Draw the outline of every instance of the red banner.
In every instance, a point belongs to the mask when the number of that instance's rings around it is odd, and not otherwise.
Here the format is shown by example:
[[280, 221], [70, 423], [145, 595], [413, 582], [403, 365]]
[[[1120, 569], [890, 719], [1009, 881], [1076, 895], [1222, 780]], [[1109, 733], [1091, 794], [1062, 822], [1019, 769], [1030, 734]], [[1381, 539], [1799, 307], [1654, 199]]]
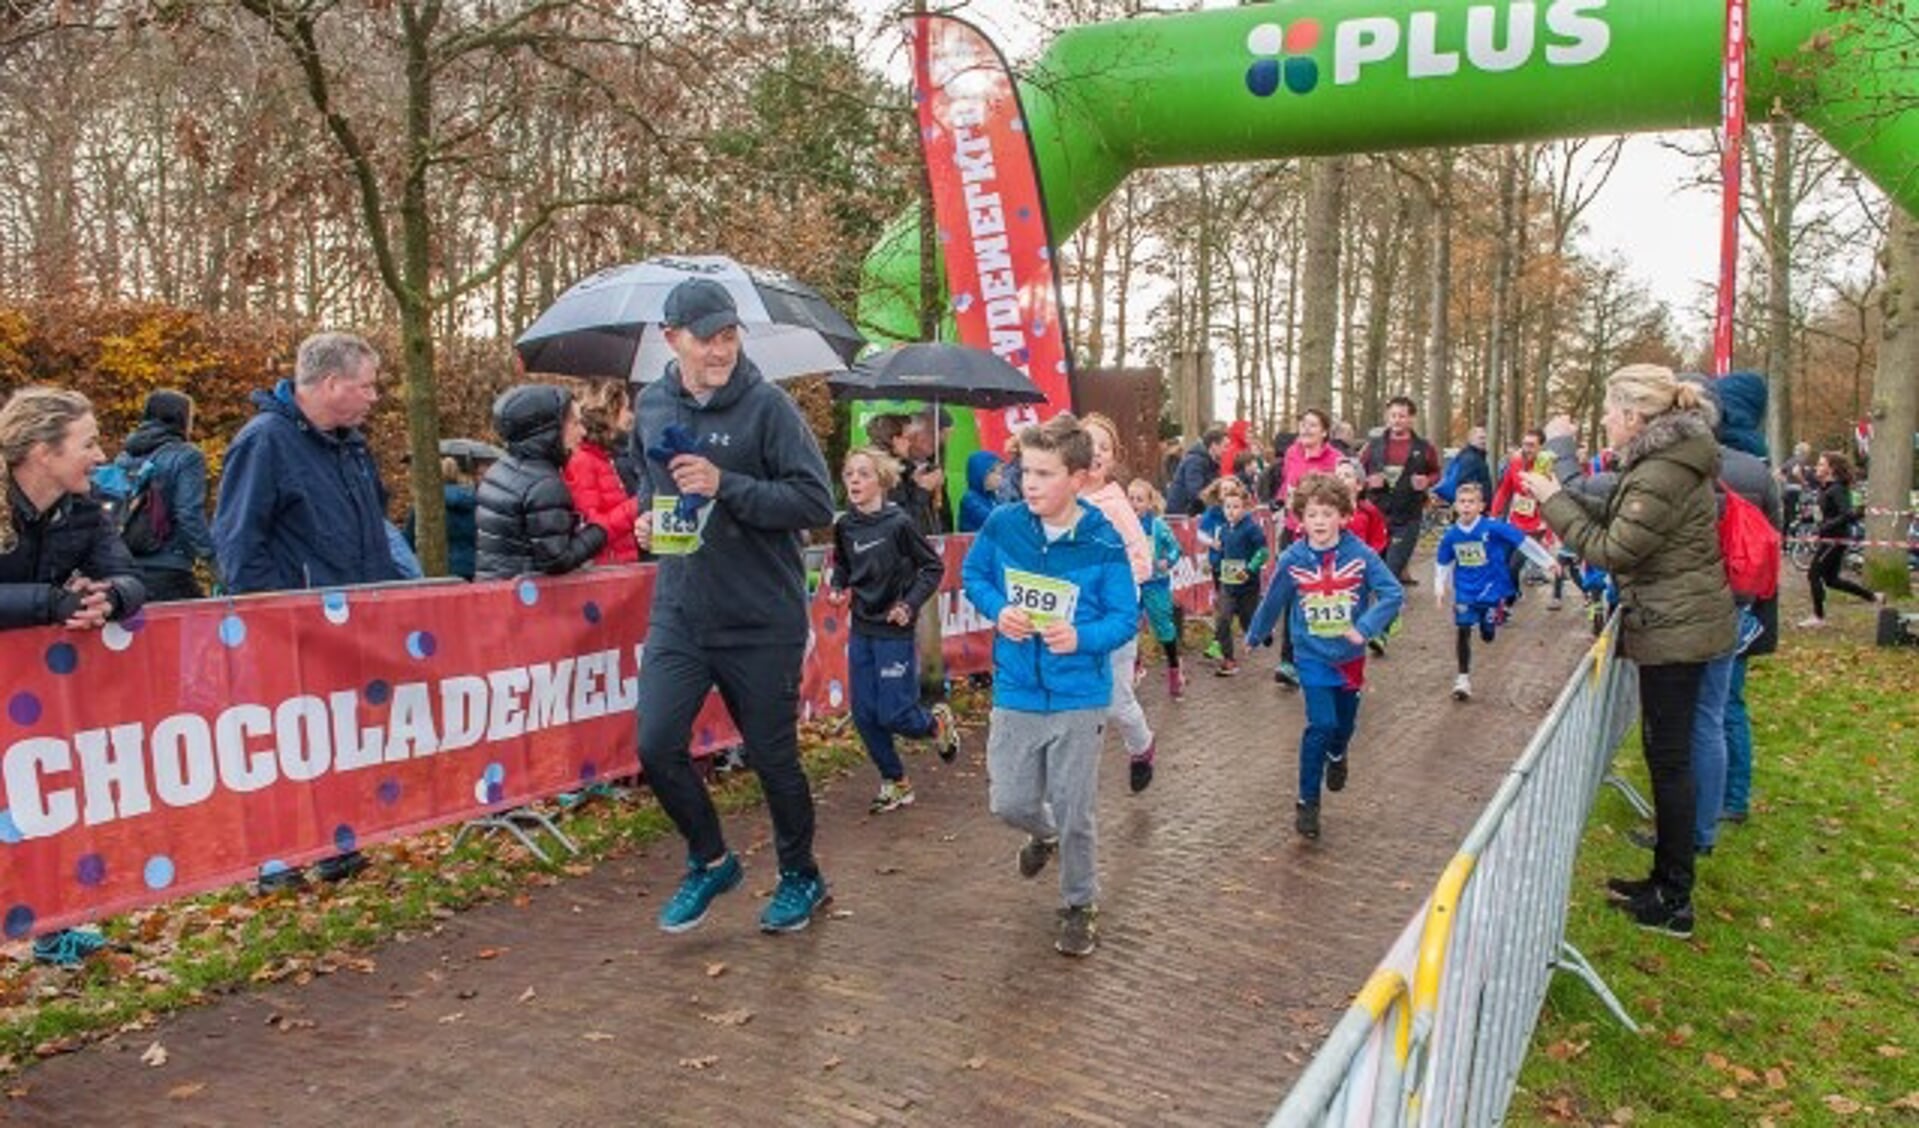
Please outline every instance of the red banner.
[[1742, 176], [1741, 158], [1746, 126], [1747, 0], [1727, 0], [1722, 85], [1722, 212], [1721, 255], [1714, 340], [1714, 377], [1730, 372], [1733, 348]]
[[[333, 591], [161, 606], [95, 633], [49, 628], [0, 633], [0, 663], [8, 672], [0, 730], [0, 911], [6, 936], [16, 938], [253, 878], [259, 869], [288, 866], [531, 802], [593, 781], [637, 772], [635, 704], [655, 572], [648, 564], [550, 579]], [[957, 589], [970, 536], [953, 536], [938, 545], [948, 566], [938, 597], [947, 671], [956, 677], [991, 671], [991, 628]], [[817, 593], [802, 678], [803, 718], [847, 709], [847, 612]], [[1171, 523], [1188, 552], [1173, 573], [1177, 598], [1190, 614], [1210, 611], [1213, 592], [1186, 519]], [[716, 694], [694, 723], [693, 748], [701, 756], [738, 742], [737, 732]]]
[[1046, 403], [977, 413], [981, 448], [1003, 453], [1007, 437], [1023, 427], [1072, 408], [1071, 359], [1066, 343], [1044, 199], [1017, 89], [1002, 57], [987, 37], [966, 21], [943, 15], [919, 15], [907, 21], [914, 62], [914, 92], [953, 315], [961, 343], [991, 350], [1027, 374], [1047, 397]]

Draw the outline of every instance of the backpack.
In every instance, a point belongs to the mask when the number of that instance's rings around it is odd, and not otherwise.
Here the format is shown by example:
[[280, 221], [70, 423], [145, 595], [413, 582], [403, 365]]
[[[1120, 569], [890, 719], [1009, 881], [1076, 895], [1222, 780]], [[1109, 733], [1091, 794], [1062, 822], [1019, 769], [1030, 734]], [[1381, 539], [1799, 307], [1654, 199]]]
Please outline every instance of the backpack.
[[135, 557], [150, 556], [162, 550], [173, 532], [168, 503], [153, 460], [149, 458], [137, 462], [131, 468], [118, 461], [104, 464], [91, 471], [92, 495], [100, 503], [109, 522]]
[[1777, 597], [1783, 541], [1780, 535], [1761, 509], [1721, 483], [1725, 505], [1719, 519], [1718, 532], [1728, 581], [1735, 598], [1742, 600], [1765, 600]]

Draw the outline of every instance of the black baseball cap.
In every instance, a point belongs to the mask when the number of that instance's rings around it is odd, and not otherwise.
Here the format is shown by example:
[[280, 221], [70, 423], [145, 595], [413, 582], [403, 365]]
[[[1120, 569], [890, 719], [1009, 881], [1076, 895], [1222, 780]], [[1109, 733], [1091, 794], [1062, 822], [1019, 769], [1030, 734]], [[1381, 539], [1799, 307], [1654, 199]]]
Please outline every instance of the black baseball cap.
[[664, 305], [663, 322], [666, 327], [686, 330], [703, 340], [710, 338], [727, 328], [740, 325], [741, 321], [734, 298], [724, 285], [710, 279], [690, 278], [677, 284], [667, 296]]

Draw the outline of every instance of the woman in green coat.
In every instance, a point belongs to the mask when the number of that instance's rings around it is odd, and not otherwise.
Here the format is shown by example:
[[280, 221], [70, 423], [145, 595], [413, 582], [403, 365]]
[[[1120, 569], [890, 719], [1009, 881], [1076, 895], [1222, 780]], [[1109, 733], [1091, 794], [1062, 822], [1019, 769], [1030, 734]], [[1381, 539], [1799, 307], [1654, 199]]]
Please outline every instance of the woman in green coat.
[[1658, 365], [1633, 365], [1619, 370], [1608, 379], [1603, 423], [1622, 470], [1614, 490], [1604, 499], [1576, 496], [1547, 475], [1523, 474], [1527, 489], [1542, 503], [1542, 515], [1571, 551], [1615, 577], [1622, 614], [1621, 652], [1638, 665], [1644, 752], [1652, 784], [1657, 839], [1652, 874], [1645, 880], [1611, 879], [1608, 890], [1642, 926], [1683, 937], [1692, 935], [1694, 781], [1691, 770], [1691, 725], [1706, 662], [1733, 651], [1737, 620], [1719, 546], [1715, 489], [1720, 457], [1701, 390]]

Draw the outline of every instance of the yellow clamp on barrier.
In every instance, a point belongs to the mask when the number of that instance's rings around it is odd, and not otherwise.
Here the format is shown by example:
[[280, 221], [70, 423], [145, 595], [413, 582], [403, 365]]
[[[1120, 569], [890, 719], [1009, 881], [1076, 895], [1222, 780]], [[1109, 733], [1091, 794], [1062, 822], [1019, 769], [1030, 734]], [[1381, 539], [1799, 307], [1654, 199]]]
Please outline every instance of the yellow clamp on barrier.
[[1592, 667], [1589, 675], [1591, 684], [1595, 687], [1599, 684], [1605, 674], [1610, 653], [1614, 640], [1614, 631], [1609, 627], [1596, 638], [1590, 649], [1589, 654], [1592, 661]]
[[1395, 1059], [1402, 1069], [1408, 1059], [1411, 1031], [1411, 1000], [1407, 982], [1398, 972], [1388, 968], [1377, 969], [1356, 997], [1353, 1004], [1368, 1013], [1376, 1024], [1385, 1018], [1392, 1010], [1395, 1002], [1401, 1002], [1393, 1035]]
[[1463, 853], [1454, 856], [1435, 887], [1420, 943], [1413, 995], [1415, 1008], [1420, 1013], [1429, 1013], [1436, 1008], [1451, 935], [1465, 886], [1476, 864], [1475, 856]]

